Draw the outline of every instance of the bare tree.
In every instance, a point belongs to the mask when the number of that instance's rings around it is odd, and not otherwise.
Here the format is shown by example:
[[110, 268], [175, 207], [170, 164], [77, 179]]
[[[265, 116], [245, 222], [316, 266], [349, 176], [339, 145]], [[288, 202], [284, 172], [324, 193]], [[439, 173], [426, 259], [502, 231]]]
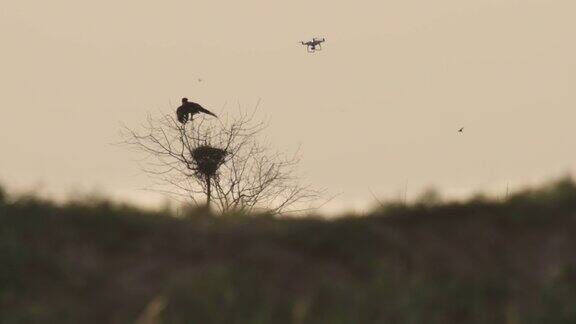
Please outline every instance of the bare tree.
[[237, 117], [220, 119], [206, 118], [198, 118], [184, 125], [180, 123], [170, 114], [155, 118], [148, 116], [147, 121], [139, 131], [124, 127], [122, 134], [125, 144], [147, 155], [143, 167], [144, 171], [156, 177], [165, 189], [159, 189], [168, 194], [184, 197], [197, 205], [212, 204], [221, 212], [236, 210], [241, 211], [267, 210], [277, 214], [311, 209], [309, 205], [320, 196], [320, 191], [300, 183], [296, 173], [296, 167], [299, 161], [298, 155], [289, 156], [273, 150], [261, 142], [260, 136], [267, 125], [263, 122], [254, 121], [255, 109], [252, 113], [240, 112]]

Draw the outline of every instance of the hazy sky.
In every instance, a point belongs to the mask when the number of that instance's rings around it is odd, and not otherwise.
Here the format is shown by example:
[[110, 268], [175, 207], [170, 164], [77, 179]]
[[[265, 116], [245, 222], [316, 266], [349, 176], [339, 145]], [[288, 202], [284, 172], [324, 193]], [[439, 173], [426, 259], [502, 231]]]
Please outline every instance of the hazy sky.
[[[310, 183], [341, 195], [329, 206], [355, 208], [373, 200], [370, 191], [384, 198], [397, 197], [406, 187], [409, 198], [432, 185], [448, 195], [461, 195], [477, 191], [504, 192], [508, 183], [513, 188], [571, 171], [576, 167], [576, 151], [572, 146], [576, 135], [576, 60], [574, 0], [490, 0], [270, 1], [254, 0], [232, 1], [51, 1], [1, 0], [0, 5], [0, 182], [19, 189], [39, 187], [50, 194], [61, 195], [75, 190], [107, 192], [117, 197], [150, 203], [158, 201], [158, 196], [141, 190], [152, 183], [134, 161], [134, 153], [115, 146], [121, 122], [136, 127], [149, 113], [170, 112], [184, 95], [218, 114], [226, 102], [229, 111], [238, 103], [250, 108], [261, 98], [261, 113], [271, 121], [266, 136], [277, 148], [293, 150], [301, 145], [301, 170]], [[323, 52], [308, 54], [298, 42], [317, 35], [327, 39]], [[464, 135], [455, 132], [464, 125]]]

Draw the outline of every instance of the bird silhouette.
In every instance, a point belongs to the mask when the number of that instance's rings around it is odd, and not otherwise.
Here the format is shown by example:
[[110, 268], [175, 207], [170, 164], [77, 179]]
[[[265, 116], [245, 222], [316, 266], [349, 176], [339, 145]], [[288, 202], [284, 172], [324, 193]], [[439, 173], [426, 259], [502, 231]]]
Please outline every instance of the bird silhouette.
[[464, 127], [461, 127], [458, 131], [459, 133], [463, 133], [463, 131]]
[[187, 98], [182, 98], [182, 105], [177, 108], [176, 113], [178, 121], [184, 124], [190, 119], [191, 120], [195, 114], [204, 113], [212, 116], [217, 117], [215, 114], [204, 108], [198, 104], [193, 102], [189, 102]]

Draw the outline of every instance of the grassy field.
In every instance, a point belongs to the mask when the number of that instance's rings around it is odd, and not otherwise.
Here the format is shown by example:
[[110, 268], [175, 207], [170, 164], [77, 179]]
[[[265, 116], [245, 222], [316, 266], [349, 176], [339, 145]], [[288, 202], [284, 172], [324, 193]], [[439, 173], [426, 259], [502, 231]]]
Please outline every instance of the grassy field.
[[576, 323], [576, 185], [568, 178], [540, 188], [516, 193], [503, 201], [477, 198], [466, 202], [452, 203], [429, 202], [404, 205], [389, 204], [365, 216], [350, 215], [331, 220], [311, 216], [302, 218], [276, 218], [265, 215], [235, 215], [213, 216], [201, 210], [191, 211], [186, 218], [177, 218], [167, 212], [150, 212], [101, 200], [59, 204], [29, 196], [12, 197], [0, 192], [0, 323], [295, 323]]

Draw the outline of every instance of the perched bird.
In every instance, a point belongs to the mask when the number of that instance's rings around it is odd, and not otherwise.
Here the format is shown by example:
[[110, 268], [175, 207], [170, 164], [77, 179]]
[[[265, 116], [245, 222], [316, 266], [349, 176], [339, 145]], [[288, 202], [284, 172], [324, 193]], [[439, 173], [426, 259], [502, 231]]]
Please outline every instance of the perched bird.
[[458, 131], [459, 133], [463, 133], [463, 131], [464, 127], [461, 127]]
[[208, 114], [212, 116], [217, 117], [215, 114], [204, 108], [198, 104], [193, 102], [189, 102], [187, 98], [182, 98], [182, 105], [177, 108], [176, 113], [178, 121], [184, 124], [190, 119], [192, 119], [194, 114], [203, 113]]

